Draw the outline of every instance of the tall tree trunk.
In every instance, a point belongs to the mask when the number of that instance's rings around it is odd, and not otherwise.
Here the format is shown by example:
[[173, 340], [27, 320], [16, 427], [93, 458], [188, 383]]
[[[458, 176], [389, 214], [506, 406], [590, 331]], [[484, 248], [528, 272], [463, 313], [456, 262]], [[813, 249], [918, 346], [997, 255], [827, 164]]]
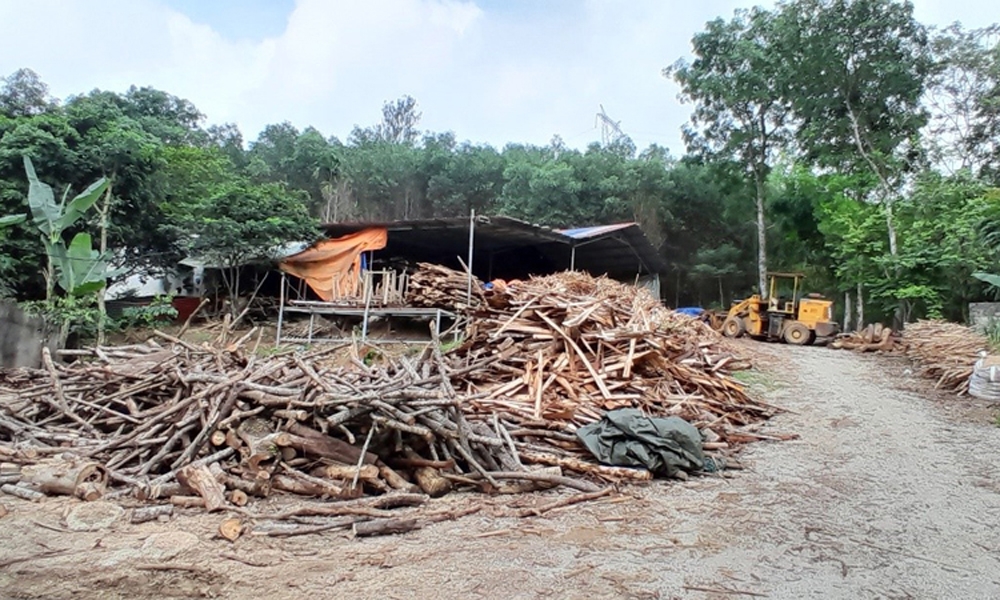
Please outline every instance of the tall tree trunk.
[[850, 331], [851, 313], [852, 309], [851, 302], [851, 295], [849, 291], [846, 291], [844, 297], [844, 319], [843, 330], [845, 333]]
[[46, 268], [44, 272], [44, 276], [46, 285], [46, 301], [51, 302], [54, 298], [55, 273], [53, 251], [51, 245], [48, 245], [46, 254], [47, 256]]
[[757, 249], [758, 283], [760, 294], [762, 298], [767, 298], [768, 292], [766, 287], [767, 275], [766, 227], [765, 216], [765, 185], [762, 172], [763, 164], [756, 169], [755, 178], [756, 192]]
[[[107, 253], [109, 217], [114, 179], [114, 173], [111, 175], [100, 212], [100, 255], [103, 259]], [[97, 346], [105, 345], [106, 339], [107, 315], [106, 308], [106, 300], [107, 280], [105, 280], [105, 285], [98, 291], [98, 307], [99, 313]]]
[[720, 305], [722, 309], [725, 309], [726, 302], [725, 304], [722, 277], [719, 277], [718, 280], [719, 285], [720, 301]]
[[857, 332], [864, 328], [865, 324], [864, 317], [864, 308], [863, 285], [860, 281], [857, 285], [857, 305], [856, 316], [857, 316], [855, 325]]
[[[894, 194], [886, 172], [875, 161], [870, 153], [866, 150], [858, 119], [849, 101], [845, 101], [852, 127], [855, 144], [864, 159], [877, 176], [883, 191], [881, 201], [885, 209], [888, 239], [890, 255], [894, 258], [898, 256], [898, 245], [893, 210], [893, 198]], [[904, 308], [903, 303], [901, 299], [894, 312], [893, 325], [894, 329], [901, 329], [904, 318]], [[894, 268], [894, 274], [898, 281], [900, 274], [900, 268], [897, 264]], [[862, 323], [858, 323], [858, 328], [862, 328]]]

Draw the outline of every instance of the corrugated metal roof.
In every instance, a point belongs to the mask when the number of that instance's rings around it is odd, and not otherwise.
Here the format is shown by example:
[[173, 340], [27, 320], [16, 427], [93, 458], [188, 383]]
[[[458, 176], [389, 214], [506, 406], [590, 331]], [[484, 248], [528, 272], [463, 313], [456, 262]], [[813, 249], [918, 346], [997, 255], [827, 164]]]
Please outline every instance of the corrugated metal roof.
[[[605, 274], [623, 280], [631, 280], [638, 274], [664, 273], [668, 266], [636, 223], [624, 223], [602, 226], [557, 230], [502, 216], [478, 216], [476, 221], [473, 271], [483, 279], [490, 277], [521, 276], [525, 273], [547, 273], [569, 269], [575, 246], [575, 268], [597, 275]], [[327, 235], [336, 237], [370, 227], [385, 227], [389, 234], [386, 250], [379, 255], [401, 257], [415, 261], [440, 263], [460, 268], [458, 258], [466, 260], [468, 248], [469, 217], [381, 222], [324, 224]]]
[[638, 225], [633, 222], [624, 223], [569, 229], [556, 230], [562, 234], [577, 239], [585, 239], [600, 236]]

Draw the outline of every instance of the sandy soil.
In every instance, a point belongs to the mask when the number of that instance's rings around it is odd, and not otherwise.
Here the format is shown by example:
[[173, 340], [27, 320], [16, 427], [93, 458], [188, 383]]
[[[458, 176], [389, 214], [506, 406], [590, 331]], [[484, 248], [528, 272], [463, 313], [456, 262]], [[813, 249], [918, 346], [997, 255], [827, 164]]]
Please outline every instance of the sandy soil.
[[801, 434], [799, 441], [753, 444], [741, 455], [751, 468], [722, 477], [628, 488], [624, 495], [555, 512], [544, 518], [512, 518], [509, 504], [549, 500], [544, 494], [515, 499], [452, 495], [444, 504], [486, 503], [482, 513], [401, 536], [351, 541], [345, 534], [312, 535], [282, 540], [247, 535], [231, 544], [213, 536], [221, 516], [192, 513], [167, 522], [131, 525], [121, 518], [108, 529], [94, 532], [66, 532], [63, 514], [74, 502], [50, 498], [38, 506], [4, 496], [0, 500], [10, 511], [0, 525], [0, 598], [542, 598], [1000, 598], [1000, 428], [993, 424], [995, 408], [971, 400], [947, 400], [906, 379], [904, 368], [896, 363], [826, 349], [760, 345], [758, 363], [773, 375], [763, 379], [769, 400], [790, 410], [772, 421], [764, 431]]

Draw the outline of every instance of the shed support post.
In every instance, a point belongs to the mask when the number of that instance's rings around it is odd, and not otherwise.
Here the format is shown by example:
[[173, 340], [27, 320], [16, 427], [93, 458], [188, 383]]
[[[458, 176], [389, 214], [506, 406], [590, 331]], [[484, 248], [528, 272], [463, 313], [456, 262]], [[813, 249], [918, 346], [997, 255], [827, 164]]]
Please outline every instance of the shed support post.
[[574, 242], [571, 246], [570, 269], [570, 271], [575, 271], [576, 244]]
[[474, 209], [470, 211], [469, 233], [468, 254], [468, 259], [467, 266], [468, 270], [467, 279], [467, 298], [466, 307], [471, 307], [471, 301], [473, 276], [474, 240], [475, 218], [475, 211]]
[[280, 347], [285, 305], [286, 274], [282, 271], [279, 293], [279, 315], [276, 332], [276, 338], [275, 345]]

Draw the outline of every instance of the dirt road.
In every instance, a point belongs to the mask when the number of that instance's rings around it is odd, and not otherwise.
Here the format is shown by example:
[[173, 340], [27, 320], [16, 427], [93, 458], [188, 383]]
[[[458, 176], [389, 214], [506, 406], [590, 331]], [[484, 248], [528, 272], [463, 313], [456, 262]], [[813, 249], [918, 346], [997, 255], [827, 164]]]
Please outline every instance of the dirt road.
[[[53, 551], [54, 555], [0, 567], [0, 598], [142, 598], [216, 597], [237, 598], [792, 598], [1000, 598], [1000, 427], [959, 418], [941, 402], [898, 389], [874, 359], [826, 349], [768, 346], [761, 350], [771, 371], [782, 370], [768, 399], [793, 411], [772, 420], [767, 429], [801, 434], [799, 441], [754, 444], [741, 456], [753, 467], [730, 478], [701, 478], [684, 483], [661, 483], [629, 490], [630, 497], [567, 509], [548, 518], [518, 519], [508, 516], [510, 498], [491, 499], [482, 514], [399, 537], [352, 541], [341, 535], [309, 536], [282, 540], [245, 536], [234, 545], [211, 538], [220, 517], [195, 515], [163, 523], [115, 526], [108, 532], [57, 533], [65, 503], [51, 499], [39, 507], [3, 497], [12, 513], [0, 521], [0, 561]], [[449, 502], [480, 501], [478, 497], [453, 497]]]

